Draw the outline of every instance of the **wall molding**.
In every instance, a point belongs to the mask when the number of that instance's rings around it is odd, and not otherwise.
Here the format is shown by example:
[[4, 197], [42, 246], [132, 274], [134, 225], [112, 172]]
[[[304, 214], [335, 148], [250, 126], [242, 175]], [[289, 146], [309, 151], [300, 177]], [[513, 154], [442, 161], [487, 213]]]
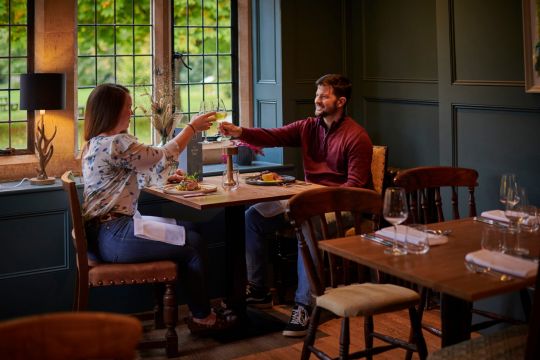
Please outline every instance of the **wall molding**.
[[[261, 25], [262, 18], [261, 9], [261, 0], [255, 0], [256, 26], [256, 35], [255, 40], [257, 43], [255, 47], [257, 54], [256, 58], [257, 64], [256, 68], [257, 80], [257, 84], [270, 84], [274, 85], [278, 83], [277, 78], [271, 79], [262, 79], [262, 75], [261, 70], [262, 69], [261, 62], [262, 57], [261, 54], [261, 48], [263, 47], [261, 38], [262, 34]], [[272, 0], [274, 10], [273, 15], [274, 13], [273, 29], [271, 33], [275, 35], [276, 33], [275, 0]], [[273, 68], [274, 76], [277, 76], [276, 55], [274, 51]], [[275, 50], [277, 45], [276, 41], [276, 37], [274, 36], [273, 40], [273, 44], [270, 45], [266, 44], [265, 48], [271, 48]]]

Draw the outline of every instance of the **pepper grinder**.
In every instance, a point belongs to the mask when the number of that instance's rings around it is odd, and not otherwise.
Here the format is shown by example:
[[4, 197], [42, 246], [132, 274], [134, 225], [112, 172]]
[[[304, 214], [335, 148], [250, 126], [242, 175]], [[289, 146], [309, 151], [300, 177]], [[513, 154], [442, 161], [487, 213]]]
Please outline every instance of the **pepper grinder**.
[[227, 158], [227, 171], [226, 169], [227, 175], [227, 179], [225, 180], [223, 185], [229, 187], [233, 187], [237, 185], [235, 178], [234, 180], [233, 163], [232, 156], [238, 154], [238, 147], [236, 146], [229, 146], [224, 148], [224, 152]]

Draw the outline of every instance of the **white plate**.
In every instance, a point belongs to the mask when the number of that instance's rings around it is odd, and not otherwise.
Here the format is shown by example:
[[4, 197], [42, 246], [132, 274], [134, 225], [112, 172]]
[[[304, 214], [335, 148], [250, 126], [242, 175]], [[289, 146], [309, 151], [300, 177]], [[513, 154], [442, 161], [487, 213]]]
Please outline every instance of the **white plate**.
[[179, 184], [169, 184], [165, 185], [163, 191], [168, 194], [179, 195], [183, 195], [193, 193], [208, 193], [217, 191], [217, 186], [212, 184], [203, 183], [199, 183], [199, 189], [193, 190], [177, 190], [176, 187]]

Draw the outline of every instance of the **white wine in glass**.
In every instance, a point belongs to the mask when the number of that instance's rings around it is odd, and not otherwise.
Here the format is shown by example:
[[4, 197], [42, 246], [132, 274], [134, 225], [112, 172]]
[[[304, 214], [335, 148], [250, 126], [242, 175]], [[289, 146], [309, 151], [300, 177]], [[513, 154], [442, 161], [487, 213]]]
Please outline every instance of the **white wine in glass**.
[[[217, 121], [219, 124], [226, 121], [226, 119], [228, 115], [223, 99], [219, 98], [216, 101], [214, 109], [216, 112], [216, 117]], [[227, 137], [222, 134], [220, 135], [222, 140], [228, 140], [228, 137]]]
[[385, 251], [385, 253], [395, 255], [403, 255], [407, 254], [406, 246], [399, 246], [399, 243], [397, 239], [397, 226], [405, 221], [408, 216], [408, 210], [405, 191], [403, 188], [397, 187], [388, 187], [385, 192], [383, 207], [383, 215], [385, 219], [394, 226], [394, 238], [392, 244], [392, 248]]
[[[204, 114], [209, 112], [214, 111], [214, 107], [211, 101], [207, 100], [203, 100], [200, 104], [199, 114]], [[207, 144], [211, 142], [207, 140], [207, 130], [203, 131], [203, 137], [202, 144]]]

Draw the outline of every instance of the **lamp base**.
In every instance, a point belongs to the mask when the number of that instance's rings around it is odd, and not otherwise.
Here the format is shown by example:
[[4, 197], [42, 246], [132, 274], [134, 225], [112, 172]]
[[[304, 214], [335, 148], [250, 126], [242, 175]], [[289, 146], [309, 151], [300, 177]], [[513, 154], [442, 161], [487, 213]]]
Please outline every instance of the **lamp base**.
[[36, 177], [30, 179], [30, 183], [33, 185], [50, 185], [55, 183], [55, 178], [53, 177], [48, 177], [45, 179], [39, 179]]

